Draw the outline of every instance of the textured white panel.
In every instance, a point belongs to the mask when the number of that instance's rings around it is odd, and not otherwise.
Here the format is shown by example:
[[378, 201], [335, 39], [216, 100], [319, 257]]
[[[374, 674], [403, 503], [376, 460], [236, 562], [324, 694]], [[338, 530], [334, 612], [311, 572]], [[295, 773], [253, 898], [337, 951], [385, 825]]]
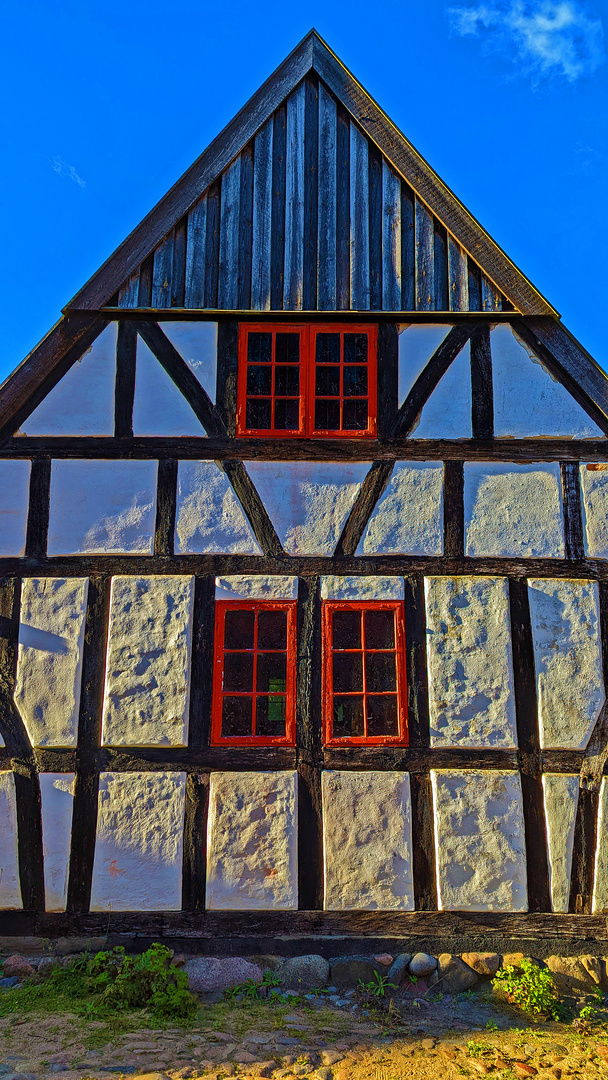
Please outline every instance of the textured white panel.
[[216, 599], [284, 599], [297, 599], [298, 585], [298, 577], [275, 575], [257, 575], [253, 576], [225, 576], [216, 578], [215, 591]]
[[597, 829], [597, 838], [593, 901], [593, 912], [608, 912], [608, 782], [605, 776], [601, 782], [598, 820]]
[[398, 341], [398, 400], [401, 405], [414, 384], [426, 366], [431, 357], [452, 328], [449, 324], [411, 324], [403, 327], [400, 331]]
[[134, 772], [130, 773], [102, 773], [100, 777], [97, 830], [92, 884], [91, 911], [128, 911], [179, 910], [181, 906], [183, 836], [186, 773]]
[[562, 503], [559, 463], [523, 465], [496, 463], [465, 463], [465, 508], [466, 556], [561, 557], [565, 556], [562, 520]]
[[297, 774], [293, 772], [211, 773], [210, 784], [207, 851], [207, 880], [206, 901], [208, 909], [259, 910], [297, 910]]
[[471, 406], [470, 346], [468, 342], [451, 364], [439, 382], [421, 411], [419, 421], [408, 437], [418, 439], [441, 439], [468, 438], [472, 437]]
[[115, 552], [153, 554], [156, 508], [156, 487], [157, 465], [156, 461], [134, 460], [62, 460], [52, 462], [49, 529], [47, 550], [49, 555]]
[[164, 746], [186, 746], [188, 739], [188, 716], [190, 689], [190, 662], [195, 578], [183, 576], [156, 576], [152, 577], [114, 577], [112, 583], [103, 719], [102, 739], [103, 745]]
[[175, 347], [205, 390], [214, 404], [216, 400], [217, 352], [217, 322], [174, 322], [159, 322], [160, 327]]
[[185, 436], [204, 437], [206, 432], [187, 401], [170, 377], [142, 339], [138, 336], [134, 402], [133, 407], [133, 431], [135, 436]]
[[178, 470], [177, 505], [175, 535], [175, 550], [177, 554], [188, 553], [224, 553], [261, 554], [261, 550], [239, 502], [226, 476], [213, 461], [180, 461]]
[[247, 469], [285, 549], [290, 554], [332, 555], [362, 482], [370, 468], [370, 463], [248, 462]]
[[369, 600], [404, 599], [404, 585], [403, 578], [398, 577], [366, 576], [323, 576], [321, 580], [321, 599], [348, 600]]
[[572, 863], [574, 835], [579, 789], [579, 775], [553, 774], [544, 774], [542, 778], [543, 786], [548, 845], [549, 869], [552, 908], [554, 912], [567, 913], [569, 909], [570, 883]]
[[114, 395], [115, 391], [117, 323], [111, 323], [104, 329], [84, 355], [76, 362], [23, 423], [20, 432], [30, 436], [112, 436], [114, 432]]
[[580, 475], [583, 503], [584, 539], [586, 553], [590, 558], [608, 559], [608, 464], [580, 464]]
[[23, 556], [25, 551], [29, 497], [30, 462], [26, 460], [0, 460], [0, 556]]
[[33, 746], [76, 747], [82, 671], [82, 661], [88, 588], [88, 578], [24, 578], [22, 584], [17, 674], [14, 698]]
[[68, 882], [75, 773], [41, 773], [39, 777], [41, 794], [45, 892], [45, 905], [47, 911], [62, 911], [66, 909]]
[[519, 773], [475, 770], [444, 771], [431, 770], [434, 807], [437, 868], [438, 903], [439, 909], [478, 911], [527, 911], [526, 861], [520, 777]]
[[12, 772], [0, 772], [0, 909], [8, 909], [21, 908], [22, 904], [19, 873], [16, 805], [14, 779]]
[[434, 462], [397, 462], [386, 487], [372, 515], [355, 554], [409, 554], [440, 555], [443, 550], [443, 464]]
[[541, 746], [583, 749], [586, 745], [605, 698], [603, 680], [599, 620], [599, 595], [597, 583], [590, 580], [532, 579], [528, 581], [536, 676]]
[[508, 325], [503, 324], [494, 328], [491, 333], [494, 415], [494, 432], [496, 437], [514, 437], [519, 438], [545, 436], [581, 438], [604, 438], [603, 433], [575, 400], [513, 332]]
[[414, 910], [412, 862], [411, 809], [409, 774], [385, 772], [323, 771], [322, 778], [324, 864], [325, 895], [324, 906], [326, 910]]
[[508, 585], [506, 578], [476, 577], [430, 577], [425, 579], [431, 746], [496, 747], [513, 747], [517, 746]]

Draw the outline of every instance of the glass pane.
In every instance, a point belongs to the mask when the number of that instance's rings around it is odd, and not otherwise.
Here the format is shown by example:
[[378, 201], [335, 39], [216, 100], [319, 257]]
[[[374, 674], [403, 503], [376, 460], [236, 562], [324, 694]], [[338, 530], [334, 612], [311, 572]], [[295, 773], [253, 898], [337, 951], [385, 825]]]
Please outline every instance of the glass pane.
[[256, 735], [280, 737], [285, 736], [286, 730], [286, 699], [282, 697], [262, 697], [258, 696], [256, 700]]
[[276, 366], [275, 371], [275, 394], [278, 396], [290, 396], [297, 397], [299, 394], [299, 367]]
[[271, 403], [270, 399], [247, 399], [246, 416], [246, 426], [248, 430], [265, 429], [271, 429]]
[[254, 610], [227, 610], [225, 614], [224, 633], [224, 649], [252, 649], [254, 645], [254, 636], [255, 614]]
[[296, 431], [299, 429], [299, 399], [277, 399], [275, 402], [275, 430]]
[[224, 657], [223, 682], [223, 688], [225, 692], [232, 691], [251, 692], [253, 688], [253, 653], [226, 653]]
[[367, 334], [357, 333], [346, 333], [344, 336], [344, 363], [356, 363], [367, 362], [368, 357], [367, 338]]
[[272, 391], [272, 367], [268, 365], [253, 366], [249, 365], [247, 371], [247, 394], [252, 395], [270, 395]]
[[366, 653], [366, 689], [370, 692], [387, 692], [396, 690], [396, 665], [394, 653]]
[[276, 363], [299, 363], [299, 333], [277, 333], [276, 338], [276, 348], [275, 357]]
[[248, 346], [247, 357], [249, 362], [256, 362], [267, 363], [271, 362], [272, 356], [272, 334], [264, 332], [252, 332], [248, 334]]
[[316, 363], [340, 363], [340, 334], [319, 333], [316, 337]]
[[331, 367], [317, 367], [315, 378], [315, 392], [317, 395], [330, 396], [340, 396], [340, 367]]
[[226, 737], [252, 736], [252, 719], [253, 697], [224, 697], [222, 713], [222, 735]]
[[368, 406], [367, 399], [345, 399], [343, 410], [343, 430], [366, 430], [368, 426]]
[[395, 647], [394, 626], [395, 619], [393, 610], [368, 610], [364, 612], [365, 624], [365, 645], [367, 649], [391, 649]]
[[333, 657], [333, 687], [334, 693], [342, 692], [363, 691], [363, 659], [361, 653], [346, 653], [335, 653]]
[[367, 394], [367, 367], [361, 366], [350, 366], [344, 368], [344, 384], [343, 391], [344, 395], [348, 397], [363, 396]]
[[286, 664], [287, 658], [285, 653], [258, 653], [257, 664], [256, 690], [271, 693], [286, 693]]
[[337, 650], [361, 648], [361, 612], [357, 610], [335, 610], [332, 617], [333, 631], [333, 648]]
[[333, 737], [364, 736], [364, 723], [363, 698], [354, 696], [334, 698], [333, 717]]
[[261, 610], [258, 615], [258, 649], [287, 649], [287, 612], [278, 610]]
[[340, 405], [339, 401], [325, 400], [317, 400], [315, 407], [315, 430], [322, 430], [331, 431], [340, 429]]
[[378, 696], [367, 696], [367, 733], [368, 737], [381, 736], [395, 736], [399, 735], [398, 723], [397, 700], [396, 695]]

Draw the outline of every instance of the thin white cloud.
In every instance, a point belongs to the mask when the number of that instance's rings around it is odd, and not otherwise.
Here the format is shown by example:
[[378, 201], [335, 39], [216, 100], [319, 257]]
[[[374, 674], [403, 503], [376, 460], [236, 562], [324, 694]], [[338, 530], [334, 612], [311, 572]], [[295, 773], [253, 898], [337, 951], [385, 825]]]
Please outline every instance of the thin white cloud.
[[500, 51], [509, 57], [524, 74], [539, 76], [561, 76], [572, 83], [583, 76], [592, 75], [604, 60], [604, 32], [601, 20], [586, 12], [576, 0], [499, 0], [495, 3], [482, 3], [474, 7], [450, 8], [447, 12], [453, 31], [461, 36], [480, 36], [488, 47]]
[[54, 171], [59, 175], [68, 178], [82, 188], [86, 188], [86, 182], [79, 174], [74, 166], [65, 161], [64, 157], [56, 156], [51, 159], [51, 165]]

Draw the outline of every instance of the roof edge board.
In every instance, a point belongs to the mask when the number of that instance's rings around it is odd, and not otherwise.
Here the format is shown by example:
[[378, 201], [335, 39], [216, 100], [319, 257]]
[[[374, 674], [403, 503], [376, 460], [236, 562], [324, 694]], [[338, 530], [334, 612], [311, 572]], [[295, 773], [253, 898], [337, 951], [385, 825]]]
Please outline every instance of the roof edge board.
[[608, 375], [591, 355], [562, 323], [549, 318], [537, 317], [526, 317], [525, 324], [540, 346], [544, 348], [550, 353], [571, 379], [579, 385], [608, 421]]

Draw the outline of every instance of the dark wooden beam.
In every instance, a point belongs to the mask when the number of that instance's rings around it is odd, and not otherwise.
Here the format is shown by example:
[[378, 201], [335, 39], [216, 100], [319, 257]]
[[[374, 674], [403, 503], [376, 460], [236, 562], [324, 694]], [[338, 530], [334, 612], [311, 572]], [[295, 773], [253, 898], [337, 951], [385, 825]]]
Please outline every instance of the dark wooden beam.
[[158, 557], [172, 557], [174, 553], [174, 540], [176, 513], [178, 462], [174, 459], [161, 459], [158, 464], [156, 517], [154, 547], [154, 555]]
[[51, 458], [41, 458], [32, 460], [29, 490], [29, 502], [26, 541], [26, 557], [41, 558], [46, 558], [49, 520], [50, 490], [51, 474]]
[[580, 480], [580, 467], [578, 462], [561, 462], [561, 484], [564, 515], [564, 526], [566, 558], [574, 560], [581, 560], [585, 559], [582, 507], [582, 498]]
[[321, 710], [321, 616], [320, 579], [300, 579], [298, 586], [298, 646], [296, 692], [296, 739], [298, 751], [298, 904], [301, 909], [323, 909], [323, 837], [321, 775], [322, 745], [321, 740], [322, 723]]
[[209, 773], [197, 773], [188, 775], [186, 782], [182, 874], [182, 906], [187, 911], [203, 911], [205, 907], [206, 877], [206, 850], [209, 795]]
[[267, 512], [253, 483], [242, 462], [232, 461], [217, 462], [228, 478], [243, 509], [250, 523], [256, 538], [265, 555], [277, 556], [283, 553], [282, 545]]
[[486, 324], [475, 328], [471, 337], [470, 351], [471, 355], [472, 422], [472, 438], [485, 440], [493, 438], [494, 432], [492, 363], [490, 337], [490, 325]]
[[226, 435], [226, 430], [219, 414], [206, 392], [188, 365], [161, 329], [157, 323], [135, 323], [139, 334], [162, 365], [170, 377], [184, 396], [202, 425], [209, 434], [219, 436]]
[[133, 408], [135, 389], [137, 342], [137, 329], [135, 323], [121, 320], [118, 324], [116, 359], [115, 400], [115, 413], [114, 434], [116, 438], [133, 438]]
[[393, 438], [407, 436], [414, 426], [426, 402], [449, 367], [476, 329], [477, 324], [471, 322], [454, 326], [429, 360], [400, 407], [391, 434]]
[[345, 523], [334, 553], [335, 557], [348, 556], [354, 556], [360, 541], [376, 506], [389, 481], [393, 468], [393, 462], [374, 462], [364, 480], [351, 510]]
[[465, 544], [464, 499], [464, 462], [460, 460], [449, 460], [444, 463], [443, 503], [444, 545], [444, 556], [452, 558], [464, 558]]

